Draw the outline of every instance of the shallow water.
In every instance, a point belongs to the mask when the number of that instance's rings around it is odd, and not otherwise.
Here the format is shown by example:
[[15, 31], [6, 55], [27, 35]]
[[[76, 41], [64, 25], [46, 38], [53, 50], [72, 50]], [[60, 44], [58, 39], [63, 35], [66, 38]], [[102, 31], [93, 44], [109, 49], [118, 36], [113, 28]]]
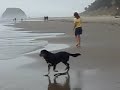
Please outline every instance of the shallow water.
[[[0, 79], [0, 90], [120, 90], [120, 77], [119, 79], [120, 74], [117, 69], [110, 71], [112, 70], [102, 70], [98, 68], [94, 69], [81, 68], [77, 69], [72, 68], [72, 64], [71, 67], [71, 68], [68, 74], [63, 75], [56, 77], [53, 75], [57, 72], [53, 72], [51, 68], [51, 71], [49, 77], [43, 76], [47, 73], [47, 69], [46, 64], [43, 60], [41, 61], [37, 61], [28, 57], [21, 57], [11, 60], [4, 61], [0, 61], [0, 74], [1, 72]], [[62, 73], [65, 67], [62, 63], [59, 68], [56, 68]], [[4, 71], [3, 69], [4, 67]]]
[[[26, 53], [28, 53], [34, 51], [43, 47], [44, 46], [48, 45], [48, 42], [46, 41], [44, 41], [43, 37], [44, 38], [58, 37], [56, 36], [60, 35], [64, 35], [64, 33], [31, 33], [28, 31], [16, 31], [16, 29], [21, 29], [19, 28], [14, 28], [5, 26], [4, 27], [5, 23], [1, 23], [0, 26], [0, 60], [7, 60], [13, 58], [15, 58]], [[39, 41], [41, 40], [37, 41], [36, 39], [43, 39], [43, 40]]]

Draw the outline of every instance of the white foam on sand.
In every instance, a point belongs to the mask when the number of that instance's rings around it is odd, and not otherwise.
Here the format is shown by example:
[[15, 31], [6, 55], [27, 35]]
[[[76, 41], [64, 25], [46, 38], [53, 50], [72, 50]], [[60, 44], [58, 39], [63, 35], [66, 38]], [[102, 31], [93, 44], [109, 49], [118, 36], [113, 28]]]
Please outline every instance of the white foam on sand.
[[37, 50], [29, 53], [25, 53], [28, 54], [36, 53], [40, 52], [40, 51], [45, 49], [49, 51], [61, 50], [62, 49], [69, 48], [70, 46], [66, 44], [52, 44], [50, 43], [48, 44], [44, 46], [42, 46], [44, 47]]

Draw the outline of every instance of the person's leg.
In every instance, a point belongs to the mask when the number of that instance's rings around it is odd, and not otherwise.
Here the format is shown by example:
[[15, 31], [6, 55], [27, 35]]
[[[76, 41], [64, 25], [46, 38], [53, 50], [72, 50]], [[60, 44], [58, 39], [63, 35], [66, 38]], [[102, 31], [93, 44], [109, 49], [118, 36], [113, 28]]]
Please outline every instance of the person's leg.
[[76, 35], [75, 37], [76, 41], [76, 47], [78, 43], [77, 44], [78, 40]]
[[78, 42], [78, 46], [80, 46], [80, 42], [81, 40], [80, 35], [77, 36]]
[[76, 39], [77, 44], [76, 45], [77, 47], [80, 46], [80, 35], [78, 35], [77, 34]]
[[80, 46], [80, 35], [82, 32], [81, 28], [76, 28], [75, 33], [76, 44], [77, 43], [76, 45], [77, 47]]

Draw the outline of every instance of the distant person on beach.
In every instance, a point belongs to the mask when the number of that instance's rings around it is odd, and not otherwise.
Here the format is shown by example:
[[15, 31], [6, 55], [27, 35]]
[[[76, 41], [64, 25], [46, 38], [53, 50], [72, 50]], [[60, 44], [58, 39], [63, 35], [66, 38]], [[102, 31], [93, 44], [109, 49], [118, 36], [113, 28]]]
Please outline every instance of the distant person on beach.
[[23, 17], [21, 20], [22, 23], [23, 19]]
[[75, 38], [77, 43], [76, 46], [79, 47], [80, 47], [80, 40], [81, 40], [80, 36], [82, 33], [82, 29], [81, 20], [79, 15], [76, 11], [74, 14], [74, 28], [73, 29], [75, 33]]
[[48, 16], [46, 16], [47, 22], [48, 20]]
[[44, 21], [48, 21], [48, 16], [44, 16]]
[[16, 24], [16, 18], [15, 18], [13, 20]]

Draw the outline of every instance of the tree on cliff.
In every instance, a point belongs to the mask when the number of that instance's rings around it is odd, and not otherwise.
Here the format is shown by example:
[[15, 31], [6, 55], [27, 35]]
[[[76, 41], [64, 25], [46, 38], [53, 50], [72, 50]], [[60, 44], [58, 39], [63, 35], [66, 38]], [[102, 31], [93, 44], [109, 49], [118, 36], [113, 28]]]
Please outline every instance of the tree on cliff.
[[115, 15], [113, 16], [118, 15], [120, 15], [120, 0], [96, 0], [92, 3], [90, 3], [92, 4], [87, 6], [89, 7], [85, 7], [85, 11], [81, 14], [86, 15]]
[[95, 0], [95, 2], [94, 2], [90, 5], [89, 6], [87, 9], [88, 10], [95, 10], [101, 8], [105, 8], [103, 7], [109, 8], [113, 6], [113, 5], [117, 7], [120, 7], [120, 0]]

